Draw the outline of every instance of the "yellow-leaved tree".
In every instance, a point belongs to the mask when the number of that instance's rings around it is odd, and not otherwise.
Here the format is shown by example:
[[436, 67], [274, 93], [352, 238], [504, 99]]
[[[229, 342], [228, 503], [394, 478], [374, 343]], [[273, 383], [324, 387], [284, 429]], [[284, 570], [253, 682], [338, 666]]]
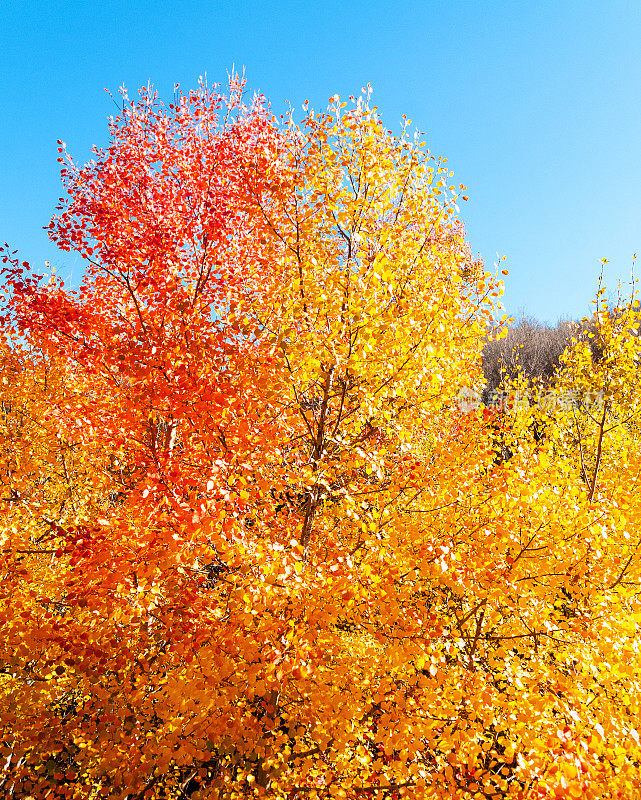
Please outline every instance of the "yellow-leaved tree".
[[3, 400], [1, 668], [3, 793], [14, 797], [123, 798], [455, 798], [634, 797], [639, 791], [637, 600], [637, 419], [633, 387], [638, 349], [634, 308], [614, 313], [599, 305], [594, 348], [576, 340], [546, 404], [514, 386], [505, 409], [460, 409], [460, 392], [481, 388], [480, 351], [497, 309], [500, 284], [472, 257], [455, 212], [456, 190], [447, 167], [406, 131], [394, 137], [365, 98], [278, 127], [260, 104], [243, 108], [240, 84], [232, 82], [228, 99], [202, 88], [167, 109], [147, 94], [112, 123], [110, 148], [81, 170], [68, 161], [64, 174], [69, 196], [51, 226], [53, 238], [87, 258], [87, 277], [78, 293], [35, 279], [7, 254]]

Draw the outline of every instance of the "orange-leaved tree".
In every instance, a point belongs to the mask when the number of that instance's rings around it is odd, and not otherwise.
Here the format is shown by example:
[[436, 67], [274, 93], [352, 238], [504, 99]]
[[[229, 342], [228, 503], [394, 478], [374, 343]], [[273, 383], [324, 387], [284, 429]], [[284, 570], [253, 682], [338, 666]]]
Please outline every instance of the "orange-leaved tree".
[[[0, 625], [3, 791], [16, 797], [215, 798], [262, 796], [290, 798], [634, 796], [637, 786], [635, 599], [634, 504], [601, 484], [616, 477], [602, 437], [580, 436], [583, 462], [570, 437], [534, 436], [542, 425], [567, 431], [571, 411], [514, 403], [502, 413], [458, 410], [459, 391], [481, 387], [480, 354], [501, 288], [470, 253], [455, 212], [456, 191], [447, 166], [404, 129], [399, 137], [386, 130], [365, 97], [279, 126], [260, 102], [242, 105], [242, 83], [233, 78], [227, 98], [203, 88], [165, 108], [147, 91], [111, 123], [111, 144], [81, 169], [63, 154], [66, 197], [50, 227], [53, 240], [85, 257], [88, 271], [78, 292], [39, 279], [7, 253], [3, 356], [3, 604]], [[613, 359], [629, 377], [634, 344], [627, 329], [612, 333]], [[565, 383], [588, 381], [580, 355], [568, 356]], [[637, 469], [629, 443], [626, 470]], [[604, 529], [614, 546], [602, 547]]]

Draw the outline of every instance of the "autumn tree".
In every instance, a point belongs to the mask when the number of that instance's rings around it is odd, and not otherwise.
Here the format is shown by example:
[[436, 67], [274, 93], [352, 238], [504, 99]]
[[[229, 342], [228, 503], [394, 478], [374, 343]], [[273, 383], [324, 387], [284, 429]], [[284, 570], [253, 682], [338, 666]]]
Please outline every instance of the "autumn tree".
[[[260, 796], [279, 798], [630, 797], [638, 793], [637, 503], [628, 490], [637, 481], [636, 406], [629, 386], [638, 347], [621, 315], [600, 314], [597, 323], [607, 356], [595, 372], [580, 342], [566, 353], [556, 406], [508, 403], [500, 425], [513, 457], [496, 462], [497, 423], [481, 410], [462, 413], [457, 400], [462, 390], [482, 387], [481, 354], [488, 327], [494, 323], [500, 285], [472, 255], [456, 216], [457, 191], [445, 160], [434, 158], [406, 126], [398, 137], [387, 130], [366, 97], [278, 125], [260, 99], [244, 107], [241, 82], [233, 78], [227, 98], [203, 87], [165, 108], [147, 91], [110, 124], [111, 144], [81, 169], [61, 150], [66, 195], [50, 227], [52, 239], [86, 259], [86, 276], [77, 292], [38, 277], [6, 252], [3, 372], [1, 689], [3, 792], [14, 797], [217, 798]], [[533, 435], [535, 422], [558, 432], [542, 441]]]

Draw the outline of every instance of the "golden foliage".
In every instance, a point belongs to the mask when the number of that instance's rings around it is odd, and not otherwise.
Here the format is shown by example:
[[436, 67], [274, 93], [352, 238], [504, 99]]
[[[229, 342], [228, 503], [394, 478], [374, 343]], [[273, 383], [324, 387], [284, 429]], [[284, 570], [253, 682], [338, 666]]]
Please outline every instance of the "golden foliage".
[[610, 313], [600, 297], [595, 322], [600, 358], [581, 340], [568, 351], [554, 393], [538, 404], [516, 386], [504, 408], [460, 411], [459, 392], [481, 386], [480, 353], [501, 286], [471, 255], [455, 213], [448, 168], [405, 132], [394, 138], [364, 99], [277, 128], [261, 106], [244, 109], [235, 83], [229, 101], [202, 90], [167, 110], [146, 96], [112, 124], [112, 146], [84, 169], [64, 168], [70, 198], [52, 223], [52, 236], [89, 258], [88, 276], [78, 294], [40, 283], [7, 255], [2, 375], [0, 672], [3, 792], [12, 797], [121, 798], [462, 798], [635, 797], [639, 788], [639, 506], [636, 489], [641, 469], [635, 383], [639, 347], [634, 307]]

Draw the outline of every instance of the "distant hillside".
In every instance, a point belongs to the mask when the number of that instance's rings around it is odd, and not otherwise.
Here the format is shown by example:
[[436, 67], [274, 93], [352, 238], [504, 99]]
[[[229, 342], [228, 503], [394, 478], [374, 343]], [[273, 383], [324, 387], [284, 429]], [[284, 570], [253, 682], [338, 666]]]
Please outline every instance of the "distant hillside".
[[580, 324], [566, 320], [559, 321], [554, 327], [541, 323], [532, 318], [526, 317], [509, 328], [506, 337], [497, 341], [490, 341], [485, 345], [483, 353], [483, 368], [485, 383], [483, 398], [487, 403], [505, 378], [516, 377], [519, 373], [531, 381], [539, 379], [546, 383], [551, 381], [558, 366], [561, 355]]

